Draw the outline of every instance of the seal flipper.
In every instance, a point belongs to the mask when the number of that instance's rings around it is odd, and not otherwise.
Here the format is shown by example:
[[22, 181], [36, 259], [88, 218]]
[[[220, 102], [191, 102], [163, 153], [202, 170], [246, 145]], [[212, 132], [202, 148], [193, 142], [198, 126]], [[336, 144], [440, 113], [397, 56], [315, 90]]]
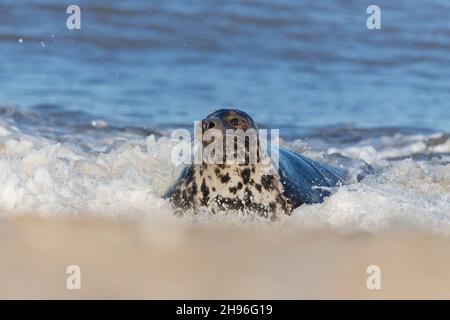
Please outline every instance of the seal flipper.
[[182, 186], [187, 184], [187, 182], [191, 181], [195, 181], [194, 177], [195, 173], [195, 169], [194, 165], [189, 165], [184, 167], [180, 175], [177, 180], [165, 193], [161, 198], [169, 200], [176, 206], [185, 209], [192, 207], [194, 193], [196, 192], [196, 186], [194, 185], [192, 190], [186, 189], [182, 190]]
[[321, 203], [325, 197], [330, 195], [329, 191], [320, 187], [330, 188], [345, 182], [345, 172], [336, 168], [322, 164], [289, 150], [285, 148], [279, 148], [280, 155], [279, 170], [278, 170], [284, 189], [284, 196], [291, 200], [294, 204], [294, 208], [304, 204]]

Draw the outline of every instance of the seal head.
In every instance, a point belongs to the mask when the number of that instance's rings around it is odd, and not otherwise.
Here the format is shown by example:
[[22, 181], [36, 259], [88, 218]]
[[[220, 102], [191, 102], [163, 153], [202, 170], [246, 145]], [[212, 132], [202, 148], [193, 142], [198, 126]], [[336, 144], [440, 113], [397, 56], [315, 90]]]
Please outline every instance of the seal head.
[[216, 129], [221, 130], [224, 134], [226, 129], [240, 129], [244, 130], [252, 129], [257, 130], [258, 128], [256, 124], [252, 118], [246, 113], [242, 111], [235, 109], [220, 109], [212, 113], [202, 120], [202, 127], [203, 131], [211, 129]]

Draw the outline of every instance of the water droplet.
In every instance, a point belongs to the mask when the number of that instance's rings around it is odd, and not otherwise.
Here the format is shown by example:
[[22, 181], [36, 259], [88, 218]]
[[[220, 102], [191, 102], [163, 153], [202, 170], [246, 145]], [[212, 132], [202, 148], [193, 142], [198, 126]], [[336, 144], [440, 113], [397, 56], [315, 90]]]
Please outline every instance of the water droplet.
[[92, 122], [91, 120], [91, 125], [94, 127], [100, 128], [104, 128], [108, 127], [108, 123], [106, 121], [102, 120], [93, 120]]

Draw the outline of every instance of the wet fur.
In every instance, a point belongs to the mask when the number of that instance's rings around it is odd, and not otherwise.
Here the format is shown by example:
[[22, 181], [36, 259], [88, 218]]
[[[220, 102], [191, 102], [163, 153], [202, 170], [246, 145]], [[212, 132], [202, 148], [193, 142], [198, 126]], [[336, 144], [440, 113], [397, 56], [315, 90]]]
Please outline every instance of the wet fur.
[[266, 175], [259, 164], [245, 165], [219, 165], [204, 164], [202, 165], [193, 165], [186, 168], [182, 175], [182, 181], [179, 181], [176, 187], [168, 191], [165, 198], [170, 198], [174, 206], [186, 210], [190, 209], [197, 210], [203, 206], [214, 212], [224, 210], [253, 211], [257, 212], [261, 215], [271, 217], [278, 213], [288, 213], [292, 211], [293, 207], [292, 202], [283, 195], [284, 190], [278, 175]]

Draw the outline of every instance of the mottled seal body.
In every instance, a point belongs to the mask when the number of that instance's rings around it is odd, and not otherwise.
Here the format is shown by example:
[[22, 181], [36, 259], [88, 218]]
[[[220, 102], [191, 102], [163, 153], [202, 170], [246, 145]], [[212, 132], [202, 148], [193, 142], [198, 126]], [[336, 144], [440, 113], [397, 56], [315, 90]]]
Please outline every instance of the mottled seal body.
[[[207, 163], [187, 165], [173, 186], [169, 188], [163, 197], [171, 201], [174, 206], [185, 210], [192, 209], [196, 211], [201, 208], [207, 208], [212, 211], [224, 210], [255, 211], [266, 216], [272, 216], [277, 213], [289, 213], [295, 208], [303, 204], [309, 204], [322, 202], [324, 198], [330, 195], [329, 189], [341, 185], [345, 180], [345, 173], [338, 169], [317, 162], [283, 147], [279, 149], [279, 161], [277, 169], [268, 174], [267, 166], [260, 163], [226, 164], [213, 164]], [[204, 130], [216, 128], [222, 131], [229, 129], [257, 130], [257, 126], [249, 115], [239, 110], [221, 109], [210, 115], [201, 122]]]
[[196, 210], [203, 207], [206, 207], [214, 212], [224, 210], [242, 210], [255, 211], [265, 215], [278, 212], [290, 212], [294, 207], [289, 198], [285, 197], [283, 193], [284, 188], [278, 176], [274, 175], [266, 175], [260, 166], [255, 164], [247, 166], [235, 165], [192, 165], [185, 168], [177, 182], [167, 191], [164, 197], [171, 200], [174, 206], [185, 210], [190, 209]]

